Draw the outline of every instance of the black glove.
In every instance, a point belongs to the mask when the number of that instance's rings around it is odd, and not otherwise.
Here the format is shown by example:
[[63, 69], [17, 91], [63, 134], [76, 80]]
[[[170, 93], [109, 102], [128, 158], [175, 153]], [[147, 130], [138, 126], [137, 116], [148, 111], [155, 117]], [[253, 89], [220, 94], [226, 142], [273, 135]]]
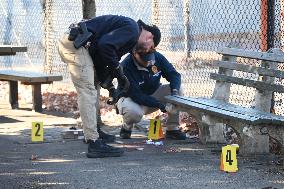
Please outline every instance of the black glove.
[[106, 79], [104, 81], [100, 82], [100, 86], [105, 89], [109, 89], [113, 87], [113, 82], [112, 84], [113, 79], [111, 75], [108, 75]]
[[124, 74], [122, 68], [123, 67], [118, 66], [118, 67], [112, 70], [111, 73], [114, 78], [117, 78], [119, 87], [120, 87], [120, 90], [124, 91], [122, 92], [127, 92], [129, 88], [130, 84], [127, 78]]
[[130, 83], [126, 76], [124, 74], [123, 77], [119, 78], [118, 79], [118, 85], [120, 86], [120, 90], [125, 93], [128, 91], [130, 84]]
[[117, 78], [118, 79], [123, 77], [124, 75], [123, 71], [121, 66], [119, 66], [111, 70], [111, 75], [114, 77], [112, 78]]
[[179, 90], [175, 89], [172, 89], [171, 94], [172, 95], [179, 95]]
[[162, 111], [160, 112], [167, 113], [166, 108], [165, 110], [165, 105], [164, 104], [160, 104], [159, 107], [159, 109]]
[[109, 91], [109, 99], [107, 100], [107, 104], [112, 105], [116, 104], [118, 101], [121, 96], [122, 98], [123, 93], [117, 89], [113, 88], [112, 87]]

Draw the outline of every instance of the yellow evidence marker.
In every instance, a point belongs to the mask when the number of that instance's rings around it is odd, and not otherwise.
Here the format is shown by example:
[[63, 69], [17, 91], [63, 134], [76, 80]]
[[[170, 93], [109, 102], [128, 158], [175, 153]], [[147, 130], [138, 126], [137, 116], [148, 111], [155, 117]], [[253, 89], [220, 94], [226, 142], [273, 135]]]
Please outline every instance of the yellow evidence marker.
[[237, 172], [238, 170], [237, 164], [237, 160], [236, 153], [238, 146], [232, 145], [228, 145], [223, 147], [222, 148], [221, 158], [220, 165], [220, 170], [227, 172]]
[[32, 122], [32, 131], [31, 135], [32, 133], [31, 138], [32, 142], [42, 142], [43, 140], [43, 122]]
[[156, 140], [164, 138], [163, 129], [162, 131], [161, 123], [159, 119], [150, 119], [150, 126], [148, 135], [148, 139]]

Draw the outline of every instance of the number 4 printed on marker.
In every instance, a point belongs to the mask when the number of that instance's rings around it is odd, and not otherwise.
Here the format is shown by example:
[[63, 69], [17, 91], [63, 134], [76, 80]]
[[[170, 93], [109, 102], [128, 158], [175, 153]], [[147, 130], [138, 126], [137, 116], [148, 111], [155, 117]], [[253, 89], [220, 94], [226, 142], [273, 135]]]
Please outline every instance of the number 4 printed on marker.
[[220, 170], [227, 172], [237, 172], [238, 170], [237, 163], [237, 159], [236, 152], [238, 147], [230, 145], [228, 145], [223, 147], [222, 148], [221, 159], [220, 166]]

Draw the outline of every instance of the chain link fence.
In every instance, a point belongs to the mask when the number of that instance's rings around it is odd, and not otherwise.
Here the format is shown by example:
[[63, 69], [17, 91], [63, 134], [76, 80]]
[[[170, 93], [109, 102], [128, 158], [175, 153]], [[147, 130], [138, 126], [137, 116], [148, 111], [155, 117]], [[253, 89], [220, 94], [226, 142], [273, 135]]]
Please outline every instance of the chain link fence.
[[[175, 66], [182, 75], [183, 87], [186, 96], [199, 97], [210, 97], [213, 92], [215, 82], [209, 78], [209, 74], [218, 70], [212, 66], [212, 61], [221, 58], [219, 54], [215, 53], [217, 49], [228, 45], [249, 50], [265, 51], [271, 48], [283, 48], [283, 0], [245, 0], [174, 0], [122, 0], [118, 1], [112, 0], [96, 0], [96, 15], [113, 14], [128, 16], [136, 20], [141, 19], [148, 23], [153, 23], [159, 26], [162, 32], [162, 40], [158, 48]], [[20, 53], [12, 57], [0, 57], [0, 68], [13, 68], [21, 66], [26, 67], [33, 66], [49, 73], [59, 73], [63, 75], [66, 83], [70, 81], [66, 65], [60, 61], [57, 51], [57, 41], [61, 34], [66, 30], [70, 23], [80, 20], [82, 16], [82, 5], [81, 0], [66, 0], [62, 1], [50, 0], [33, 1], [29, 0], [0, 0], [1, 15], [0, 44], [22, 44], [28, 46], [28, 53]], [[230, 102], [244, 106], [251, 106], [254, 98], [254, 88], [232, 85]], [[274, 96], [275, 104], [275, 112], [284, 116], [283, 95], [276, 92]], [[257, 79], [257, 75], [249, 74], [245, 75], [241, 72], [235, 72], [234, 75]], [[236, 60], [248, 64], [259, 65], [260, 61], [248, 62], [245, 58]], [[278, 68], [283, 69], [284, 65], [280, 64]], [[275, 81], [281, 84], [282, 80]]]
[[17, 67], [41, 67], [44, 62], [44, 39], [43, 14], [43, 10], [40, 1], [20, 0], [0, 0], [0, 22], [1, 26], [0, 33], [0, 44], [26, 45], [29, 49], [27, 53], [18, 53], [17, 56], [0, 56], [0, 67], [2, 68], [11, 69]]

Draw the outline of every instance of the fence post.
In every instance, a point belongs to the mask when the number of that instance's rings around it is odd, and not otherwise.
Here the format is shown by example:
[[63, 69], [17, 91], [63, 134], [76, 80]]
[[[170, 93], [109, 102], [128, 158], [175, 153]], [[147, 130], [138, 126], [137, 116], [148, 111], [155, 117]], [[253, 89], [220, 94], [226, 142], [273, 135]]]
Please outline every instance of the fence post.
[[152, 10], [151, 20], [152, 24], [153, 24], [158, 26], [159, 22], [159, 0], [152, 0], [152, 6], [151, 4]]
[[53, 0], [45, 0], [43, 4], [44, 14], [44, 23], [45, 45], [45, 50], [44, 71], [47, 73], [52, 73], [52, 58], [54, 54], [54, 52], [49, 48], [50, 44], [54, 44], [55, 42], [53, 39], [52, 34], [53, 28], [54, 26], [52, 18], [53, 16]]
[[266, 51], [269, 49], [274, 47], [274, 38], [275, 20], [275, 0], [261, 0], [261, 49], [262, 51]]
[[[265, 52], [272, 48], [274, 48], [274, 40], [275, 20], [275, 0], [261, 0], [261, 50]], [[270, 112], [274, 112], [275, 100], [274, 93], [272, 93], [271, 102]]]
[[284, 51], [284, 0], [281, 0], [280, 3], [280, 24], [281, 38], [280, 36], [281, 44], [281, 50]]
[[[8, 13], [5, 15], [6, 17], [5, 27], [4, 32], [5, 30], [4, 37], [4, 44], [12, 44], [12, 30], [14, 29], [12, 23], [13, 15], [15, 14], [13, 6], [14, 5], [14, 1], [12, 0], [8, 1], [7, 0], [7, 5], [6, 10], [9, 10], [5, 13]], [[5, 67], [12, 67], [12, 60], [11, 56], [4, 56], [4, 63]], [[1, 6], [3, 6], [1, 2], [0, 1]]]
[[189, 39], [190, 34], [189, 31], [190, 33], [189, 21], [190, 23], [189, 17], [190, 19], [190, 0], [184, 0], [183, 3], [183, 12], [184, 28], [184, 32], [185, 40], [184, 38], [185, 46], [185, 51], [186, 59], [187, 61], [190, 57], [190, 37]]

